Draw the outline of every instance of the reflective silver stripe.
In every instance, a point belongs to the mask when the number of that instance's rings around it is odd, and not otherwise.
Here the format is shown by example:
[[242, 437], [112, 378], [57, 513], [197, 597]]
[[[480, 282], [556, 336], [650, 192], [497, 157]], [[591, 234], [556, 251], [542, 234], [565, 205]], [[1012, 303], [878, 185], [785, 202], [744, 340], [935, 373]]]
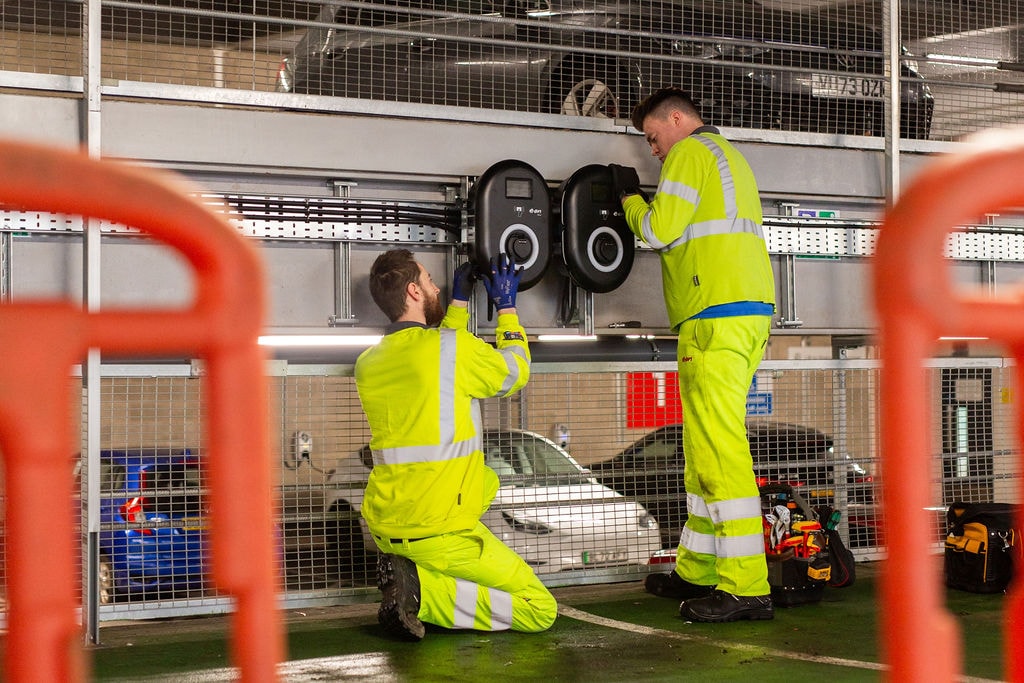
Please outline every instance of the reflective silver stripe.
[[441, 444], [449, 444], [453, 442], [455, 437], [455, 395], [457, 336], [455, 329], [442, 328], [440, 332], [439, 393], [439, 432]]
[[526, 360], [526, 352], [522, 347], [516, 346], [512, 346], [501, 349], [500, 353], [504, 358], [509, 371], [499, 391], [499, 395], [503, 395], [511, 391], [520, 378], [520, 370], [516, 358], [518, 356]]
[[688, 527], [684, 527], [680, 537], [680, 545], [693, 552], [701, 554], [716, 555], [716, 544], [714, 535], [696, 532]]
[[764, 540], [761, 534], [748, 535], [732, 537], [717, 537], [713, 535], [696, 532], [685, 526], [680, 537], [680, 545], [685, 548], [695, 553], [711, 555], [721, 558], [729, 558], [755, 556], [764, 553]]
[[699, 495], [688, 492], [686, 497], [687, 509], [689, 515], [710, 518], [710, 512], [706, 503]]
[[655, 237], [651, 222], [652, 211], [648, 210], [644, 215], [641, 222], [641, 231], [643, 240], [652, 248], [656, 250], [664, 249], [669, 246]]
[[475, 399], [471, 399], [470, 410], [471, 421], [473, 426], [475, 435], [472, 440], [476, 443], [476, 448], [482, 450], [482, 439], [478, 436], [482, 434], [482, 425], [483, 423], [481, 410], [479, 400]]
[[657, 192], [671, 195], [689, 202], [695, 205], [699, 205], [700, 197], [697, 189], [693, 187], [677, 181], [666, 180], [660, 182]]
[[460, 629], [473, 629], [475, 625], [475, 619], [477, 604], [478, 587], [476, 583], [456, 578], [456, 590], [453, 620], [453, 628]]
[[716, 537], [717, 545], [717, 556], [721, 558], [727, 558], [746, 557], [760, 555], [764, 553], [764, 537], [760, 534], [730, 537]]
[[728, 218], [735, 218], [738, 214], [735, 183], [725, 152], [716, 140], [700, 135], [695, 135], [695, 139], [702, 144], [715, 156], [721, 181], [725, 211]]
[[393, 465], [426, 462], [438, 462], [467, 456], [482, 448], [479, 410], [471, 411], [476, 436], [460, 442], [454, 442], [456, 430], [455, 419], [455, 387], [456, 375], [457, 331], [451, 328], [440, 328], [439, 393], [439, 445], [422, 445], [387, 448], [373, 451], [374, 464]]
[[761, 513], [760, 506], [760, 499], [756, 497], [749, 497], [722, 501], [708, 505], [710, 517], [715, 524], [744, 519], [759, 518]]
[[733, 219], [718, 219], [691, 224], [684, 230], [683, 234], [669, 245], [661, 250], [665, 251], [670, 250], [692, 239], [715, 235], [750, 233], [764, 240], [763, 228], [759, 223], [751, 219], [737, 218]]
[[492, 588], [488, 589], [491, 611], [491, 630], [495, 631], [504, 630], [509, 630], [512, 625], [512, 597], [510, 593]]
[[421, 462], [439, 462], [469, 455], [482, 448], [482, 440], [478, 435], [472, 438], [452, 444], [425, 446], [413, 446], [386, 448], [373, 451], [374, 464], [391, 465], [405, 464]]

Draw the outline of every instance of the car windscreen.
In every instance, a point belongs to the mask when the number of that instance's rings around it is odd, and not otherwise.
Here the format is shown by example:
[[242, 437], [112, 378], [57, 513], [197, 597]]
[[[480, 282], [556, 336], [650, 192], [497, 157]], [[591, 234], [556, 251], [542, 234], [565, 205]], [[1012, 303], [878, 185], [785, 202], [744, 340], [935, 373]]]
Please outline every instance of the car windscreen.
[[510, 478], [527, 483], [548, 485], [582, 480], [586, 478], [582, 470], [557, 447], [543, 440], [526, 435], [514, 434], [504, 434], [486, 439], [484, 446], [485, 462], [503, 479]]
[[202, 509], [200, 469], [197, 462], [182, 462], [155, 466], [142, 478], [144, 495], [149, 503], [148, 507], [151, 513], [174, 518], [201, 515]]

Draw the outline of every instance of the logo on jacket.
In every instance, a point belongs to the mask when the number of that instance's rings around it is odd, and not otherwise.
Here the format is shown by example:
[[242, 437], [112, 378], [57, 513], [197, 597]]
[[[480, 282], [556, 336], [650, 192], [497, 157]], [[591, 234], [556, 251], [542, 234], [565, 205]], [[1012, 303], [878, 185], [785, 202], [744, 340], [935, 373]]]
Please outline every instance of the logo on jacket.
[[516, 331], [505, 331], [504, 334], [504, 340], [509, 341], [525, 341], [524, 337], [520, 332]]
[[679, 362], [686, 363], [686, 362], [690, 362], [694, 359], [693, 358], [692, 356], [684, 356], [679, 359]]

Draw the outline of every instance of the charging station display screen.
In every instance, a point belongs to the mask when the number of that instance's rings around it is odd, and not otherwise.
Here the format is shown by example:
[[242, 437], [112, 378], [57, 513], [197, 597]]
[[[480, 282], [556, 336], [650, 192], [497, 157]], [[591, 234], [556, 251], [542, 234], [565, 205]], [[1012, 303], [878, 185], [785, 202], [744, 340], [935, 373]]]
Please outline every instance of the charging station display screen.
[[611, 200], [611, 187], [606, 183], [591, 183], [591, 201], [598, 203], [603, 203]]
[[505, 190], [506, 198], [513, 199], [532, 199], [532, 183], [530, 179], [526, 179], [506, 178], [505, 183]]

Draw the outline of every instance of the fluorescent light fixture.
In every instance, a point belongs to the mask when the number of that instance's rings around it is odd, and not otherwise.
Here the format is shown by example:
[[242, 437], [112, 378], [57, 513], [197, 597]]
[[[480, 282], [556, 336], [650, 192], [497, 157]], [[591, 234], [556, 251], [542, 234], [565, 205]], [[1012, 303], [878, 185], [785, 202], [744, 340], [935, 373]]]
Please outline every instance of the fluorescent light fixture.
[[326, 334], [319, 335], [309, 334], [297, 334], [295, 335], [267, 335], [258, 337], [258, 343], [263, 346], [288, 347], [348, 347], [371, 346], [381, 341], [381, 335], [356, 335]]
[[956, 336], [943, 336], [939, 337], [939, 341], [979, 341], [988, 340], [988, 337], [978, 337]]
[[542, 334], [537, 337], [538, 341], [555, 342], [582, 342], [597, 341], [597, 337], [596, 335]]
[[986, 66], [994, 68], [998, 65], [1000, 60], [996, 59], [958, 55], [932, 54], [927, 54], [926, 57], [929, 61], [936, 61], [960, 65], [979, 66]]

